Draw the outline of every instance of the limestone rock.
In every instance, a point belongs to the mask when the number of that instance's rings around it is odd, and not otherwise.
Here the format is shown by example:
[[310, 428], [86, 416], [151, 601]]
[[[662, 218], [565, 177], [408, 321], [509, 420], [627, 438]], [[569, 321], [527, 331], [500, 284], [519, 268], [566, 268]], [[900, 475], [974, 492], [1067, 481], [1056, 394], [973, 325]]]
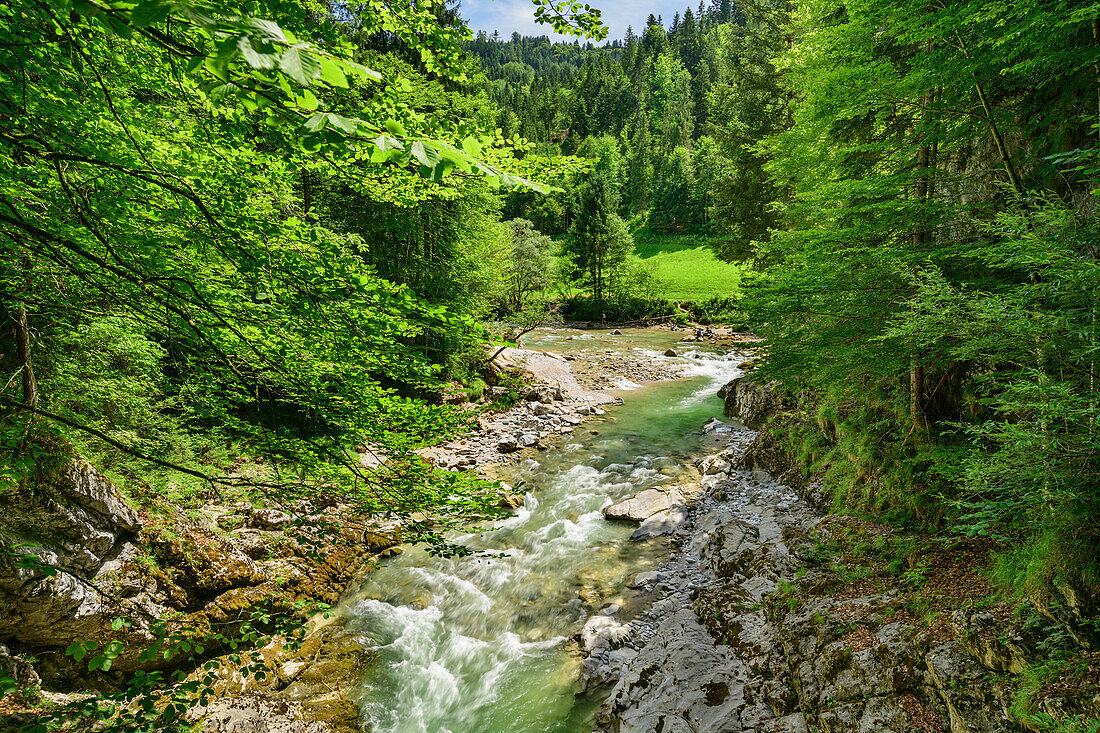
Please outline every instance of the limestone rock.
[[643, 520], [638, 528], [631, 535], [631, 540], [637, 541], [669, 534], [682, 527], [688, 517], [684, 507], [678, 505], [666, 510], [657, 512]]
[[683, 496], [676, 489], [668, 489], [652, 488], [644, 491], [629, 499], [604, 507], [603, 512], [605, 518], [615, 520], [626, 520], [640, 522], [659, 512], [668, 511], [672, 506], [683, 503]]
[[518, 509], [524, 505], [524, 496], [519, 494], [509, 493], [504, 493], [498, 506], [503, 509]]
[[710, 418], [703, 426], [703, 433], [708, 434], [714, 432], [729, 432], [731, 429], [722, 421], [717, 418]]
[[758, 430], [770, 416], [782, 409], [783, 401], [772, 389], [773, 385], [761, 385], [747, 381], [741, 376], [730, 381], [719, 390], [718, 396], [724, 400], [724, 414], [728, 417], [735, 417], [751, 430]]
[[285, 528], [293, 521], [293, 517], [285, 512], [275, 509], [258, 509], [253, 510], [246, 521], [246, 526], [263, 530], [281, 530]]
[[29, 551], [18, 546], [30, 546], [41, 562], [58, 568], [56, 574], [34, 566], [17, 567], [11, 554], [0, 559], [0, 637], [33, 646], [64, 646], [79, 638], [95, 638], [117, 613], [101, 599], [89, 581], [112, 583], [110, 576], [117, 574], [120, 556], [133, 547], [133, 535], [142, 527], [139, 519], [115, 486], [79, 457], [57, 471], [50, 479], [27, 489], [13, 488], [0, 493], [0, 551], [23, 554]]
[[273, 698], [257, 693], [235, 697], [221, 698], [206, 706], [198, 706], [188, 711], [187, 720], [200, 724], [199, 730], [205, 733], [336, 733], [339, 729], [326, 722], [308, 719], [301, 704]]
[[749, 705], [746, 699], [743, 681], [746, 677], [742, 663], [715, 643], [690, 609], [682, 609], [668, 615], [658, 628], [654, 642], [647, 645], [626, 664], [601, 717], [614, 719], [620, 733], [650, 733], [655, 730], [670, 731], [744, 731], [743, 718], [757, 713], [763, 718], [773, 717], [762, 700]]
[[988, 671], [958, 642], [949, 642], [933, 648], [925, 657], [928, 675], [947, 708], [952, 731], [965, 731], [969, 733], [1006, 733], [1017, 729], [1004, 713], [1001, 703], [988, 679]]
[[560, 401], [564, 400], [564, 396], [560, 387], [555, 385], [540, 384], [529, 387], [523, 396], [527, 401], [538, 402], [544, 404], [550, 404], [554, 401]]

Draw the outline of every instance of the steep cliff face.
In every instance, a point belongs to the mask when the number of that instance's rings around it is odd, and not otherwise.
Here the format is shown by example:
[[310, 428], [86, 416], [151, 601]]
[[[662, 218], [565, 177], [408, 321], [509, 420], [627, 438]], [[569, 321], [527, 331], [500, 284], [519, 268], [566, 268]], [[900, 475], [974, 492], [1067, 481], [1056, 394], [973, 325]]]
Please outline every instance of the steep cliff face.
[[[42, 688], [50, 699], [64, 700], [56, 691], [117, 689], [133, 670], [185, 666], [232, 651], [225, 643], [245, 621], [262, 630], [254, 611], [291, 616], [309, 613], [310, 603], [334, 603], [350, 580], [373, 555], [390, 552], [399, 537], [397, 523], [379, 524], [350, 513], [349, 508], [319, 495], [285, 511], [242, 504], [211, 504], [192, 514], [162, 502], [156, 520], [144, 523], [116, 487], [85, 460], [78, 458], [38, 484], [0, 493], [0, 669], [21, 688]], [[288, 731], [355, 731], [356, 709], [330, 683], [351, 684], [365, 660], [356, 644], [335, 625], [314, 623], [302, 644], [286, 643], [276, 636], [255, 658], [272, 669], [261, 679], [241, 674], [242, 662], [219, 658], [213, 688], [215, 701], [188, 716], [202, 729], [215, 730], [226, 720], [278, 726]], [[156, 640], [153, 629], [160, 620], [168, 623], [168, 631], [186, 635], [204, 652], [143, 661], [140, 653]], [[123, 644], [109, 671], [93, 671], [64, 652], [72, 642], [90, 642], [101, 650], [113, 640]], [[130, 619], [131, 625], [115, 629], [118, 618]], [[0, 729], [12, 722], [0, 715]], [[332, 660], [342, 660], [338, 675]]]
[[[95, 588], [116, 584], [120, 568], [138, 554], [135, 539], [143, 524], [115, 487], [82, 458], [69, 462], [50, 480], [25, 489], [13, 489], [0, 494], [0, 640], [35, 647], [65, 646], [75, 640], [97, 638], [120, 610]], [[20, 561], [22, 556], [36, 554], [42, 564]]]

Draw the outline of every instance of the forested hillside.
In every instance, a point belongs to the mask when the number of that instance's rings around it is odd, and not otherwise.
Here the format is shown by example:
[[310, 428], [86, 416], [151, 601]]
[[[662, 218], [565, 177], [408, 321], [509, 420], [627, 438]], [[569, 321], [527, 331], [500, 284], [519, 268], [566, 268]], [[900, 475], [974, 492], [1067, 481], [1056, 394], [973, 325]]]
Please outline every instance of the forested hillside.
[[[743, 96], [765, 81], [766, 50], [747, 47], [743, 10], [727, 1], [676, 13], [667, 26], [651, 14], [645, 28], [601, 46], [549, 42], [548, 37], [524, 38], [515, 33], [509, 41], [491, 39], [482, 33], [465, 47], [482, 61], [490, 81], [485, 89], [500, 109], [496, 122], [506, 137], [517, 135], [533, 143], [535, 154], [599, 156], [620, 195], [619, 212], [626, 219], [646, 214], [648, 226], [659, 233], [721, 234], [729, 258], [737, 257], [736, 242], [748, 242], [754, 234], [766, 231], [771, 220], [763, 206], [764, 191], [750, 204], [742, 175], [749, 173], [742, 148], [771, 130], [766, 88], [754, 101]], [[555, 221], [543, 201], [516, 208], [549, 230], [564, 228], [566, 221]]]
[[[999, 571], [1008, 585], [1062, 583], [1081, 590], [1097, 588], [1097, 416], [1096, 227], [1091, 193], [1095, 178], [1099, 46], [1093, 37], [1094, 4], [1070, 2], [1005, 5], [976, 1], [942, 8], [910, 3], [747, 2], [691, 9], [603, 46], [551, 43], [546, 37], [497, 40], [481, 34], [466, 46], [485, 66], [501, 130], [534, 141], [535, 154], [598, 156], [597, 174], [616, 192], [622, 218], [643, 217], [653, 231], [712, 233], [727, 259], [751, 258], [758, 277], [744, 294], [743, 311], [772, 346], [761, 379], [779, 379], [808, 409], [789, 437], [806, 461], [826, 473], [838, 504], [966, 532], [1015, 537], [1024, 549], [1007, 554]], [[551, 232], [569, 223], [569, 205], [515, 193], [507, 205]]]

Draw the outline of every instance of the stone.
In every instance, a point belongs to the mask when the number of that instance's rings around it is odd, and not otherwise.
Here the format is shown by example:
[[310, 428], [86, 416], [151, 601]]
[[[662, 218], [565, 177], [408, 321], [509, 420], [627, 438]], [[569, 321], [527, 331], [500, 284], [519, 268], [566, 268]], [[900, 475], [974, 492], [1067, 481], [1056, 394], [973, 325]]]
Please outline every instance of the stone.
[[697, 464], [701, 472], [706, 476], [714, 476], [722, 474], [728, 474], [731, 469], [731, 463], [722, 455], [710, 456], [705, 458]]
[[33, 695], [41, 686], [41, 680], [31, 661], [12, 655], [7, 647], [0, 643], [0, 674], [5, 674], [11, 677], [22, 693]]
[[196, 706], [187, 712], [186, 718], [189, 722], [198, 724], [199, 729], [205, 733], [334, 733], [337, 729], [325, 722], [307, 719], [301, 704], [273, 698], [259, 693], [218, 699], [206, 706]]
[[498, 505], [502, 509], [510, 509], [514, 510], [524, 506], [524, 496], [519, 494], [509, 493], [505, 493], [502, 497]]
[[520, 449], [520, 446], [515, 438], [511, 436], [506, 436], [497, 442], [496, 449], [502, 453], [507, 453], [516, 451]]
[[142, 525], [139, 518], [115, 486], [83, 459], [78, 457], [58, 469], [52, 476], [30, 487], [12, 487], [0, 493], [0, 553], [33, 553], [43, 563], [55, 567], [54, 575], [34, 566], [17, 567], [10, 556], [0, 555], [0, 637], [33, 647], [63, 647], [76, 640], [94, 638], [118, 615], [116, 609], [94, 589], [93, 582], [111, 583], [125, 559], [139, 554], [134, 537]]
[[669, 534], [682, 527], [688, 517], [682, 506], [675, 506], [668, 510], [658, 512], [646, 518], [631, 535], [631, 540], [639, 541]]
[[710, 418], [703, 426], [703, 432], [706, 434], [717, 432], [723, 433], [726, 432], [730, 432], [731, 428], [722, 421], [717, 418]]
[[541, 384], [529, 387], [523, 395], [525, 400], [545, 404], [549, 404], [555, 401], [560, 401], [564, 400], [564, 396], [560, 387], [552, 385]]
[[718, 391], [718, 396], [724, 400], [724, 416], [737, 418], [751, 430], [758, 430], [774, 414], [782, 409], [783, 401], [773, 390], [774, 383], [767, 385], [761, 385], [746, 381], [744, 377], [739, 377], [730, 381]]
[[678, 355], [675, 349], [669, 348], [664, 352], [664, 356], [669, 357], [677, 357]]
[[611, 333], [611, 335], [622, 335], [622, 333], [620, 329], [614, 329]]
[[620, 646], [630, 638], [631, 631], [628, 625], [619, 622], [609, 615], [597, 615], [589, 618], [584, 625], [579, 635], [582, 646], [586, 652], [590, 654], [601, 649]]
[[666, 489], [652, 488], [644, 491], [629, 499], [604, 507], [602, 511], [606, 519], [623, 520], [641, 522], [656, 513], [669, 510], [674, 504], [682, 503], [682, 497], [679, 492], [674, 489]]
[[136, 513], [128, 504], [117, 488], [84, 459], [78, 458], [72, 461], [61, 471], [61, 475], [53, 482], [53, 486], [75, 504], [97, 514], [115, 527], [128, 532], [135, 533], [141, 529], [142, 524]]
[[740, 731], [746, 703], [743, 680], [744, 676], [742, 663], [724, 653], [688, 607], [665, 615], [656, 630], [655, 638], [626, 663], [602, 713], [615, 721], [615, 730], [625, 733], [651, 733], [658, 730], [668, 733], [675, 731]]
[[637, 574], [629, 583], [629, 587], [634, 588], [641, 588], [647, 585], [658, 582], [664, 578], [663, 574], [658, 571], [646, 571]]
[[458, 388], [452, 388], [444, 391], [441, 395], [441, 400], [444, 405], [460, 405], [469, 401], [469, 394], [466, 390]]
[[540, 402], [536, 402], [532, 408], [532, 413], [537, 416], [545, 416], [555, 414], [557, 413], [556, 409], [551, 405]]
[[949, 642], [933, 648], [925, 657], [929, 677], [947, 708], [952, 730], [976, 733], [1007, 733], [1017, 728], [1005, 715], [995, 690], [988, 680], [988, 670], [977, 662], [964, 646], [956, 642]]
[[275, 509], [254, 509], [245, 521], [245, 526], [257, 529], [272, 531], [283, 530], [293, 521], [293, 517], [285, 512]]

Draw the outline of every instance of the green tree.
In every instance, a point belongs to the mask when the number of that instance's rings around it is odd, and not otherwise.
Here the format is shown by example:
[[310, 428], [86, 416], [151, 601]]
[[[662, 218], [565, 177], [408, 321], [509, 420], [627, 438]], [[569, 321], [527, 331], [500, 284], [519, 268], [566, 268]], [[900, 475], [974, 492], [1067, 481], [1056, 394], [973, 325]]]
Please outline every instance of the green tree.
[[691, 152], [686, 148], [681, 146], [673, 149], [662, 170], [658, 181], [649, 215], [649, 222], [652, 227], [664, 233], [686, 232], [694, 230], [698, 211], [697, 201], [695, 197], [696, 189], [695, 174]]
[[514, 313], [524, 311], [527, 307], [531, 298], [550, 286], [553, 275], [553, 240], [537, 231], [529, 220], [514, 219], [508, 222], [512, 232], [511, 264], [507, 276], [507, 308]]
[[1100, 586], [1094, 548], [1097, 474], [1084, 416], [1098, 400], [1092, 356], [1096, 339], [1093, 254], [1097, 235], [1092, 210], [1079, 204], [1095, 186], [1096, 65], [1100, 52], [1092, 36], [1094, 7], [1085, 2], [1010, 4], [978, 0], [941, 7], [912, 2], [836, 4], [817, 0], [798, 4], [790, 25], [780, 30], [771, 63], [791, 112], [788, 123], [752, 148], [764, 157], [781, 223], [759, 250], [769, 269], [747, 301], [772, 348], [760, 378], [778, 378], [792, 390], [808, 390], [820, 400], [819, 419], [833, 438], [816, 453], [840, 502], [893, 510], [897, 515], [969, 532], [997, 532], [1020, 541], [1002, 557], [1000, 576], [1016, 589], [1094, 599]]
[[781, 189], [765, 169], [770, 156], [760, 147], [766, 138], [790, 127], [790, 94], [783, 86], [783, 75], [777, 65], [790, 40], [790, 30], [785, 26], [791, 9], [785, 4], [752, 2], [743, 3], [747, 18], [743, 30], [726, 25], [717, 29], [717, 39], [726, 73], [710, 94], [710, 105], [716, 112], [712, 135], [731, 163], [710, 187], [709, 217], [725, 236], [721, 256], [728, 260], [743, 259], [753, 254], [755, 242], [766, 242], [781, 223], [776, 205], [781, 199]]
[[604, 302], [610, 283], [620, 271], [634, 246], [626, 226], [617, 213], [618, 204], [610, 177], [604, 173], [595, 173], [578, 191], [572, 224], [565, 242], [564, 253], [572, 268], [568, 274], [571, 279], [585, 284], [596, 302]]

